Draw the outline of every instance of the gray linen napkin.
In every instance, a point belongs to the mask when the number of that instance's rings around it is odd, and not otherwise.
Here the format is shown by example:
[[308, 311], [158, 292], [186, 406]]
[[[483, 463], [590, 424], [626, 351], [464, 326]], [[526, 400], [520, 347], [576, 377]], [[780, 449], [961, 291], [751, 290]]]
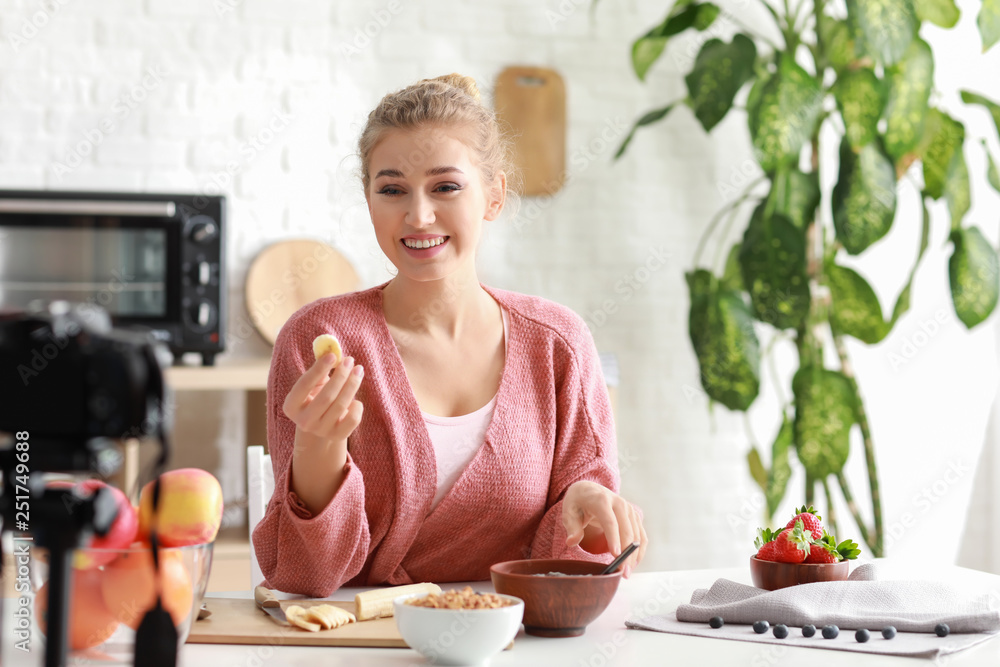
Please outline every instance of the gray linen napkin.
[[797, 627], [809, 624], [819, 627], [830, 624], [837, 625], [841, 630], [878, 629], [890, 625], [903, 632], [932, 632], [938, 623], [947, 623], [953, 633], [997, 632], [1000, 628], [1000, 613], [987, 593], [974, 598], [946, 583], [930, 581], [859, 581], [825, 582], [800, 585], [773, 591], [767, 591], [720, 578], [710, 589], [695, 590], [690, 604], [679, 605], [676, 618], [680, 621], [707, 623], [712, 616], [721, 616], [727, 623], [748, 624], [761, 620]]
[[[822, 648], [917, 656], [936, 656], [954, 652], [988, 639], [1000, 630], [1000, 577], [986, 575], [973, 579], [948, 578], [949, 568], [937, 571], [938, 580], [893, 578], [900, 573], [884, 561], [859, 565], [848, 581], [805, 584], [770, 592], [721, 578], [708, 589], [695, 590], [689, 604], [680, 604], [675, 615], [628, 619], [626, 627], [683, 634], [769, 643], [783, 642]], [[806, 639], [797, 628], [807, 624], [819, 627], [833, 623], [843, 631], [838, 640]], [[770, 634], [756, 635], [747, 626], [758, 620], [767, 620], [772, 625], [783, 623], [791, 629], [787, 640], [777, 640]], [[853, 629], [868, 628], [874, 639], [865, 645], [854, 641]], [[895, 640], [883, 640], [878, 631], [891, 624], [901, 633]], [[932, 633], [937, 623], [947, 623], [953, 634], [944, 640]], [[720, 630], [708, 628], [707, 621], [714, 616], [721, 616], [727, 624]]]

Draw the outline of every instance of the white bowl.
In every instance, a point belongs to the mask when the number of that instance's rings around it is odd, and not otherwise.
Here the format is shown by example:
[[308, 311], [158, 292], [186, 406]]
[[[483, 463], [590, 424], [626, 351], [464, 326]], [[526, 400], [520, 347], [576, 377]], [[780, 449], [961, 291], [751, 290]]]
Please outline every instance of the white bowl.
[[397, 627], [405, 642], [433, 663], [441, 665], [485, 665], [514, 639], [520, 627], [524, 610], [524, 603], [520, 598], [504, 595], [497, 596], [515, 602], [508, 606], [492, 609], [457, 610], [422, 607], [403, 603], [407, 598], [427, 596], [423, 594], [400, 596], [394, 600], [394, 613]]

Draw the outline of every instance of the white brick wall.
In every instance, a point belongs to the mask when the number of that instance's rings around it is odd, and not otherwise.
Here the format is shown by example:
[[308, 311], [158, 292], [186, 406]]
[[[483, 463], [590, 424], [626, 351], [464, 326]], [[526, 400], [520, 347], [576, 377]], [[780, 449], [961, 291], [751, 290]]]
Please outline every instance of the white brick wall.
[[[488, 98], [498, 71], [511, 63], [554, 67], [565, 77], [568, 101], [568, 184], [552, 199], [524, 199], [518, 217], [490, 224], [481, 252], [482, 278], [500, 287], [540, 294], [569, 305], [590, 321], [600, 350], [618, 354], [622, 371], [618, 413], [624, 493], [642, 505], [653, 544], [648, 555], [650, 568], [683, 568], [739, 564], [750, 551], [749, 539], [760, 519], [744, 460], [748, 442], [739, 416], [717, 407], [710, 415], [687, 337], [685, 271], [705, 222], [724, 201], [719, 189], [750, 157], [743, 114], [736, 111], [707, 138], [686, 108], [678, 108], [667, 122], [640, 134], [623, 162], [610, 164], [611, 155], [638, 113], [684, 96], [682, 77], [699, 42], [692, 36], [679, 36], [645, 85], [637, 82], [627, 62], [631, 40], [661, 19], [669, 2], [657, 0], [602, 0], [592, 22], [589, 0], [403, 1], [316, 2], [312, 0], [55, 0], [59, 8], [34, 29], [31, 22], [44, 5], [36, 0], [0, 0], [0, 187], [205, 191], [219, 181], [230, 200], [231, 322], [247, 321], [241, 290], [249, 260], [268, 243], [286, 236], [325, 238], [351, 259], [366, 286], [388, 278], [388, 267], [374, 240], [355, 173], [355, 141], [366, 114], [383, 94], [422, 77], [457, 71], [476, 76]], [[915, 290], [914, 320], [876, 350], [862, 351], [866, 395], [880, 398], [874, 417], [890, 518], [909, 507], [906, 461], [938, 451], [945, 431], [951, 445], [975, 459], [996, 380], [991, 328], [966, 336], [952, 321], [947, 334], [950, 346], [919, 356], [902, 375], [886, 369], [885, 358], [928, 312], [947, 304], [943, 250], [928, 257]], [[1000, 90], [975, 72], [997, 71], [998, 55], [970, 72], [961, 66], [979, 40], [963, 17], [963, 33], [926, 36], [947, 46], [937, 72], [947, 108], [957, 110], [956, 87], [973, 87], [1000, 99]], [[242, 438], [235, 393], [210, 415], [180, 415], [178, 456], [192, 456], [192, 441], [211, 439], [228, 452], [209, 462], [230, 461]], [[767, 445], [775, 430], [775, 400], [770, 396], [751, 416], [756, 440]], [[970, 391], [983, 397], [931, 436], [908, 415], [956, 414]], [[890, 251], [884, 299], [889, 304], [912, 257], [906, 242], [906, 252]], [[977, 183], [975, 215], [991, 234], [997, 201]], [[288, 114], [290, 123], [251, 155], [247, 146], [276, 115]], [[232, 347], [233, 356], [266, 354], [267, 346], [253, 334]], [[116, 123], [97, 146], [86, 149], [87, 135], [109, 118]], [[969, 112], [970, 136], [992, 136], [985, 118]], [[239, 474], [223, 473], [229, 498], [241, 492]], [[80, 164], [61, 176], [54, 167], [79, 152]], [[644, 272], [652, 252], [668, 256], [661, 269]], [[970, 360], [982, 371], [972, 383], [960, 364]], [[233, 160], [238, 166], [236, 178], [218, 180]], [[639, 278], [638, 288], [623, 293], [622, 280]], [[949, 497], [957, 502], [969, 497], [967, 485]], [[852, 474], [859, 473], [860, 455], [853, 454]], [[912, 216], [898, 226], [912, 229]], [[877, 276], [877, 265], [861, 264]]]

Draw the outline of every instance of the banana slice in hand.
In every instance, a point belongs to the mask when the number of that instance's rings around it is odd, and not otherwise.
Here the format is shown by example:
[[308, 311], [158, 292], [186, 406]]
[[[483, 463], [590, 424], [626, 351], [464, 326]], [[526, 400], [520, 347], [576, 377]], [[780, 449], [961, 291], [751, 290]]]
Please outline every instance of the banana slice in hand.
[[334, 367], [339, 364], [343, 356], [340, 344], [336, 337], [330, 334], [321, 334], [313, 340], [313, 349], [315, 357], [318, 360], [326, 354], [331, 352], [336, 356]]

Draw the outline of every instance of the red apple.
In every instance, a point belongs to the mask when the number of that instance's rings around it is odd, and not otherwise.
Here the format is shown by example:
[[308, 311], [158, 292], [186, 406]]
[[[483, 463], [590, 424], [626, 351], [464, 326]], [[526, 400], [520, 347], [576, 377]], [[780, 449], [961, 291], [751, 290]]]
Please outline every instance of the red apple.
[[[213, 541], [220, 527], [223, 513], [223, 500], [221, 487], [217, 479], [209, 472], [194, 467], [169, 471], [162, 474], [159, 500], [157, 534], [162, 545], [168, 547], [200, 544]], [[153, 522], [152, 503], [153, 482], [149, 482], [143, 488], [140, 495], [139, 514], [139, 539], [147, 539]]]
[[[78, 569], [92, 569], [109, 563], [119, 555], [112, 551], [92, 551], [96, 550], [115, 550], [127, 548], [136, 538], [138, 527], [138, 517], [134, 508], [124, 493], [117, 488], [97, 479], [88, 479], [74, 485], [83, 495], [89, 495], [101, 488], [106, 488], [112, 493], [118, 507], [117, 515], [106, 535], [102, 536], [94, 535], [86, 547], [77, 551], [74, 557], [74, 567]], [[68, 488], [74, 486], [70, 481], [53, 481], [46, 485], [51, 488]]]

